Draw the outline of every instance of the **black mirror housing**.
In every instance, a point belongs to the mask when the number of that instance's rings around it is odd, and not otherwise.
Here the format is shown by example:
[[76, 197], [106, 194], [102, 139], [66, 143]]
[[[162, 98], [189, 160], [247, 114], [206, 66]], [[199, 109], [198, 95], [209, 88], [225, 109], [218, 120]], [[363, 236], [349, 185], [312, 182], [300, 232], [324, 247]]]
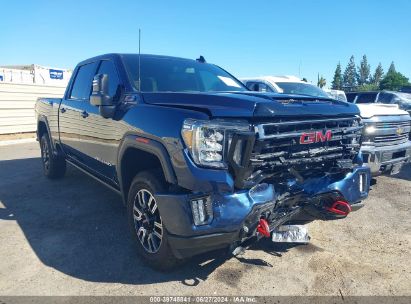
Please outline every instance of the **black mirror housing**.
[[109, 79], [107, 74], [97, 74], [93, 80], [92, 89], [92, 93], [90, 97], [90, 103], [95, 106], [99, 106], [100, 115], [104, 117], [104, 118], [108, 118], [113, 117], [115, 110], [115, 106], [113, 102], [113, 98], [108, 94], [109, 83]]

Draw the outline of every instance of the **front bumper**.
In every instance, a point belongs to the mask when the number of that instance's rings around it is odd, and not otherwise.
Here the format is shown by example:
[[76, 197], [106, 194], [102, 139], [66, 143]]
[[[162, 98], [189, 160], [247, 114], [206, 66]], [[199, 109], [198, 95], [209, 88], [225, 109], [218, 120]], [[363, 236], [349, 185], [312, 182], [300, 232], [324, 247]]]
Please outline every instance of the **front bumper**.
[[[156, 194], [158, 207], [169, 236], [170, 246], [177, 258], [183, 258], [220, 248], [226, 247], [244, 241], [245, 235], [255, 233], [255, 229], [259, 219], [264, 212], [273, 211], [283, 195], [282, 193], [276, 193], [273, 186], [269, 185], [260, 191], [244, 190], [228, 194], [217, 193], [187, 194]], [[361, 201], [367, 197], [370, 184], [370, 172], [367, 166], [359, 166], [342, 178], [328, 176], [308, 179], [301, 184], [291, 180], [287, 186], [287, 192], [292, 193], [287, 199], [294, 198], [296, 202], [310, 204], [313, 200], [336, 193], [350, 204], [355, 210], [362, 206]], [[209, 195], [213, 205], [213, 221], [206, 225], [194, 226], [190, 204], [191, 200], [205, 195]], [[304, 208], [299, 207], [302, 212], [295, 212], [296, 217], [304, 213]], [[284, 220], [289, 221], [294, 220], [285, 215]], [[360, 182], [363, 187], [360, 189]]]
[[372, 175], [374, 176], [390, 172], [393, 166], [393, 165], [401, 163], [404, 164], [410, 161], [411, 157], [411, 141], [398, 145], [378, 147], [365, 145], [361, 147], [361, 151], [363, 155], [364, 163], [370, 167]]

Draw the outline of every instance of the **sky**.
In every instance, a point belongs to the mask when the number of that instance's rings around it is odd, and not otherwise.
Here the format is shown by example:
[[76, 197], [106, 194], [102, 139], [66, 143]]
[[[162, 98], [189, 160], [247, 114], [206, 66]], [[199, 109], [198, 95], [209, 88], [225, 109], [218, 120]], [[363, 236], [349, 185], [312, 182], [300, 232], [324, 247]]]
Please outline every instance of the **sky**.
[[373, 72], [380, 61], [386, 71], [393, 60], [398, 71], [411, 79], [411, 41], [410, 37], [411, 23], [411, 0], [382, 1], [374, 0], [315, 1], [271, 0], [248, 1], [214, 0], [163, 0], [63, 1], [16, 1], [1, 1], [0, 36], [0, 65], [37, 64], [47, 66], [73, 69], [78, 62], [90, 57], [111, 52], [138, 53], [138, 30], [142, 31], [141, 53], [168, 55], [194, 59], [201, 55], [209, 62], [219, 65], [237, 77], [247, 77], [267, 75], [297, 75], [316, 83], [318, 74], [326, 78], [328, 87], [331, 83], [337, 62], [341, 62], [344, 71], [351, 55], [355, 56], [357, 66], [365, 53]]

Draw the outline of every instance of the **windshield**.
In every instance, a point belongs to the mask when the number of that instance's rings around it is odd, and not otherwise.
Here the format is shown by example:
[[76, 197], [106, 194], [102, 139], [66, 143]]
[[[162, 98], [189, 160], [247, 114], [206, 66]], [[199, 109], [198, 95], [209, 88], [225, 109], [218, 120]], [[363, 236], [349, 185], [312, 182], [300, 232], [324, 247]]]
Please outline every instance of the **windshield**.
[[[229, 74], [217, 66], [192, 60], [167, 57], [141, 55], [141, 92], [202, 92], [225, 91], [247, 91], [243, 84], [234, 78]], [[139, 68], [139, 55], [123, 55], [123, 60], [132, 84], [137, 91], [140, 91], [138, 74]]]
[[407, 93], [397, 92], [399, 93], [395, 93], [395, 95], [399, 97], [401, 100], [401, 102], [405, 103], [409, 104], [407, 103], [411, 104], [411, 94]]
[[345, 93], [332, 90], [332, 91], [327, 92], [329, 96], [333, 98], [341, 101], [345, 101], [345, 102], [347, 101], [347, 97], [346, 97]]
[[320, 88], [313, 85], [307, 83], [293, 82], [276, 82], [276, 85], [283, 91], [280, 93], [290, 94], [294, 94], [307, 95], [316, 97], [320, 97], [329, 98], [329, 96], [321, 89]]

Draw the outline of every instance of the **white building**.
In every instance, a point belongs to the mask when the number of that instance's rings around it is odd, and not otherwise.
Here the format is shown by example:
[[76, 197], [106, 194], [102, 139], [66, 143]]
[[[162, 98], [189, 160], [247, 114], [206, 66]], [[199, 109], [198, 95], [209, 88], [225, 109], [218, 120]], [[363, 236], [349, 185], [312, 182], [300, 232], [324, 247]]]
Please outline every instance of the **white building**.
[[20, 65], [0, 66], [0, 82], [14, 83], [25, 84], [30, 84], [49, 85], [62, 87], [66, 87], [73, 71], [66, 69], [56, 68], [40, 66], [41, 65], [30, 64], [32, 65]]
[[33, 64], [31, 65], [9, 66], [0, 66], [0, 134], [5, 134], [27, 132], [34, 132], [36, 129], [36, 124], [34, 112], [34, 106], [38, 97], [52, 97], [61, 98], [70, 79], [72, 71], [65, 69], [45, 67]]

